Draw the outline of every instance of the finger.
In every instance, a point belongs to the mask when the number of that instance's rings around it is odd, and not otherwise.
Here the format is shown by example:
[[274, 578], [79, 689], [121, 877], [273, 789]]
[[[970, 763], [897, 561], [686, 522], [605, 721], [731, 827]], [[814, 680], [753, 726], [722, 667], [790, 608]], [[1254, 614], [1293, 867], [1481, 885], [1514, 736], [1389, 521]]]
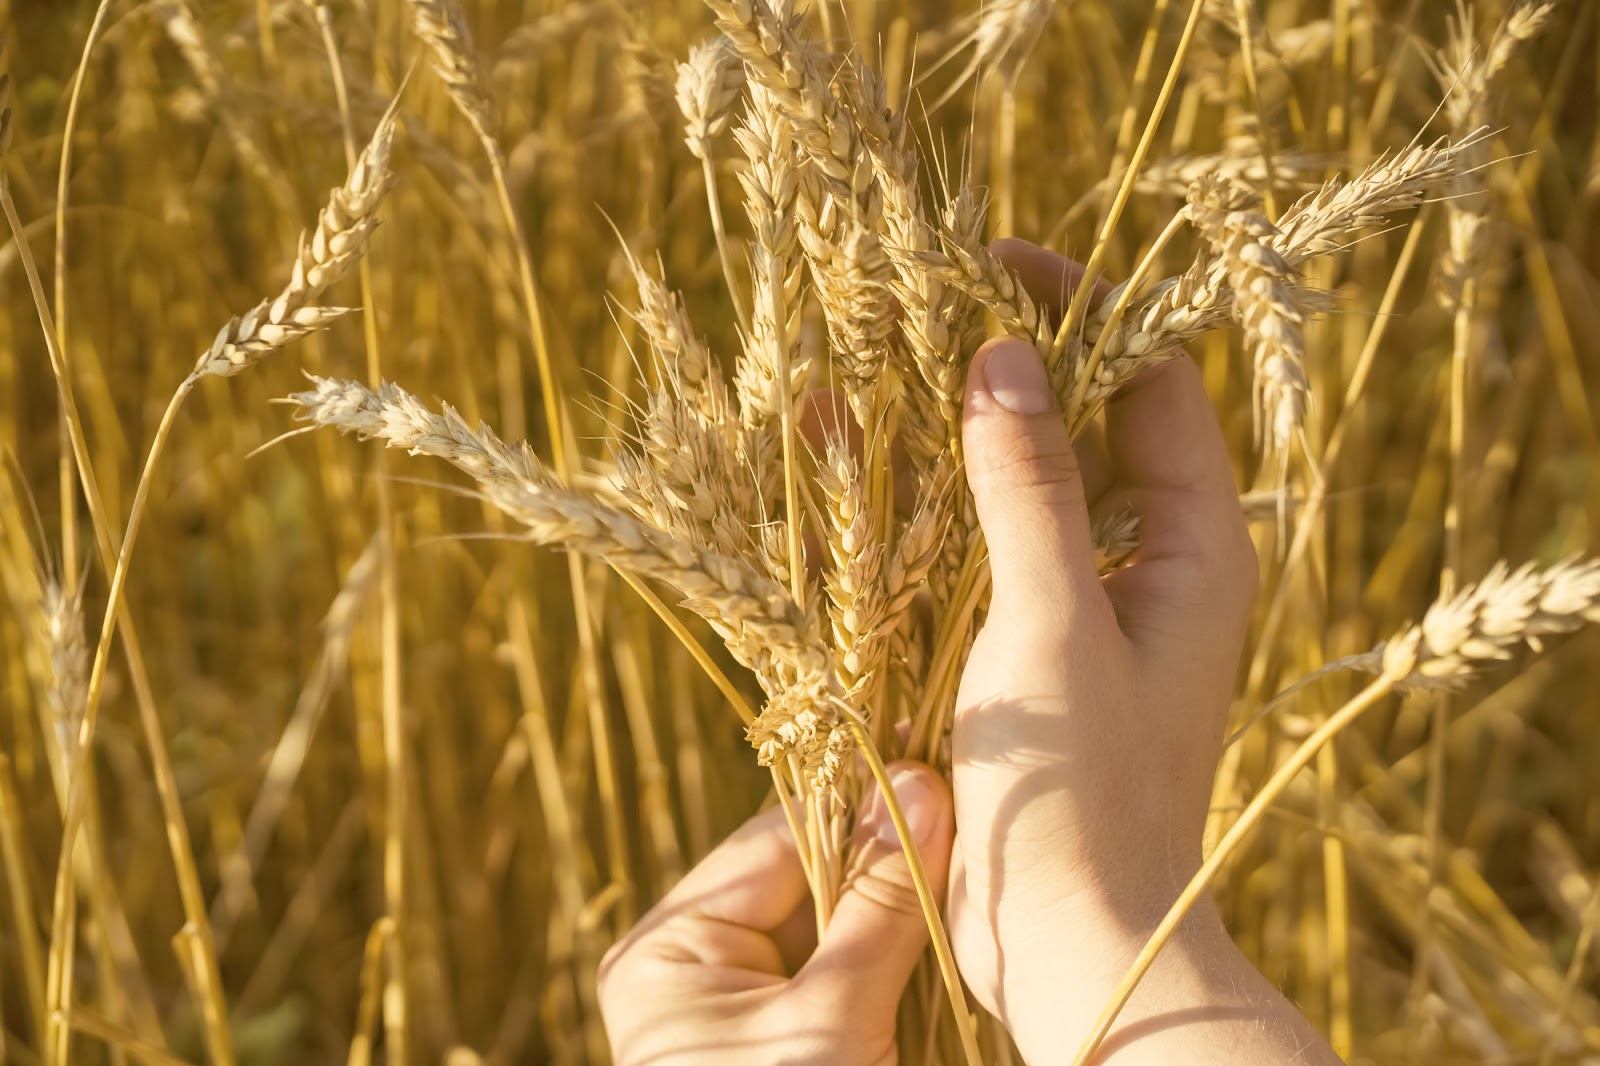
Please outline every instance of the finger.
[[987, 343], [974, 358], [968, 377], [964, 421], [964, 438], [967, 475], [988, 547], [993, 580], [993, 615], [1004, 616], [1014, 610], [1036, 619], [1041, 608], [1057, 619], [1097, 597], [1102, 598], [1094, 563], [1084, 487], [1074, 450], [1036, 350], [1026, 342], [1009, 339]]
[[750, 819], [692, 869], [640, 923], [640, 937], [671, 922], [689, 919], [707, 919], [763, 932], [777, 928], [791, 915], [807, 893], [806, 881], [789, 827], [780, 807], [774, 807]]
[[835, 388], [817, 388], [808, 393], [801, 404], [796, 428], [802, 440], [819, 456], [825, 452], [830, 441], [843, 440], [850, 454], [859, 459], [863, 453], [863, 432], [852, 417], [844, 390]]
[[[817, 1000], [835, 1009], [846, 1008], [868, 1019], [892, 1018], [906, 984], [928, 940], [927, 926], [905, 854], [881, 793], [875, 790], [860, 814], [852, 841], [856, 858], [841, 895], [815, 953], [796, 976], [791, 992], [798, 996]], [[946, 783], [927, 766], [907, 761], [890, 765], [891, 784], [904, 813], [935, 900], [943, 899], [954, 827], [951, 797]]]
[[[1070, 303], [1085, 270], [1084, 265], [1027, 241], [1010, 237], [996, 239], [989, 246], [989, 251], [1017, 275], [1024, 288], [1035, 301], [1047, 310], [1052, 320], [1057, 322]], [[1112, 286], [1106, 279], [1097, 279], [1091, 303], [1097, 304], [1111, 292]]]
[[1187, 616], [1198, 613], [1214, 617], [1214, 624], [1247, 612], [1255, 590], [1256, 563], [1223, 435], [1194, 363], [1180, 357], [1146, 372], [1107, 404], [1107, 445], [1119, 489], [1141, 519], [1136, 565], [1109, 578], [1106, 586], [1120, 615], [1158, 609]]

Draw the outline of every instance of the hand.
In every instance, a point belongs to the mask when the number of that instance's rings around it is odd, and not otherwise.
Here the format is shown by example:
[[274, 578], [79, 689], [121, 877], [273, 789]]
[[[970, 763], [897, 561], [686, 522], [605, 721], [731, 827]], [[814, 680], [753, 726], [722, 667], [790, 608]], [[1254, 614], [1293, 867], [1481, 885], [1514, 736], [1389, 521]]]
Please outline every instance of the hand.
[[[617, 1066], [763, 1066], [767, 1065], [890, 1066], [896, 1061], [895, 1016], [901, 995], [926, 942], [927, 932], [910, 873], [881, 796], [874, 787], [864, 801], [853, 836], [854, 864], [821, 942], [817, 943], [812, 903], [783, 811], [774, 808], [750, 820], [689, 873], [606, 958], [600, 970], [600, 1005]], [[905, 762], [891, 765], [891, 778], [936, 893], [944, 887], [954, 825], [946, 783], [927, 767]]]
[[[1145, 373], [1108, 404], [1103, 430], [1070, 442], [1033, 345], [1005, 340], [987, 345], [972, 361], [966, 398], [964, 436], [968, 477], [987, 542], [993, 581], [992, 604], [962, 677], [953, 732], [957, 835], [949, 916], [958, 964], [977, 999], [1006, 1023], [1031, 1066], [1069, 1060], [1145, 938], [1201, 863], [1201, 839], [1234, 680], [1256, 587], [1257, 565], [1221, 432], [1193, 363], [1180, 358]], [[1227, 937], [1213, 906], [1198, 906], [1124, 1012], [1103, 1053], [1116, 1062], [1238, 1062], [1336, 1061], [1309, 1026], [1248, 964]], [[1131, 508], [1140, 516], [1141, 545], [1127, 567], [1103, 579], [1096, 575], [1089, 510]], [[1082, 268], [1030, 245], [1008, 240], [996, 247], [1041, 303], [1059, 305]]]

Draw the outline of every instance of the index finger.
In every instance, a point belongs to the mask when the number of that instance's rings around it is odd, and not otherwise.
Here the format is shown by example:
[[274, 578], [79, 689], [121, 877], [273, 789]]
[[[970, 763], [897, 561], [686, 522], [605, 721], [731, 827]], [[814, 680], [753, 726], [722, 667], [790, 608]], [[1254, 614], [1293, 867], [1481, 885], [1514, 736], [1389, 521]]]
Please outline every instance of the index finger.
[[635, 935], [642, 938], [663, 925], [685, 918], [704, 918], [752, 930], [771, 932], [788, 919], [807, 894], [806, 882], [793, 839], [781, 808], [776, 806], [752, 817], [702, 860], [643, 919]]
[[1117, 489], [1141, 518], [1139, 547], [1133, 566], [1105, 580], [1121, 617], [1125, 609], [1136, 615], [1154, 606], [1190, 608], [1247, 619], [1257, 577], [1254, 550], [1243, 515], [1225, 439], [1195, 364], [1181, 356], [1145, 372], [1106, 405], [1107, 443]]
[[[1083, 278], [1086, 267], [1081, 263], [1019, 238], [1005, 237], [992, 241], [988, 251], [1014, 272], [1028, 294], [1046, 313], [1053, 324], [1057, 324]], [[1112, 290], [1113, 286], [1104, 277], [1096, 280], [1091, 304], [1099, 304]]]

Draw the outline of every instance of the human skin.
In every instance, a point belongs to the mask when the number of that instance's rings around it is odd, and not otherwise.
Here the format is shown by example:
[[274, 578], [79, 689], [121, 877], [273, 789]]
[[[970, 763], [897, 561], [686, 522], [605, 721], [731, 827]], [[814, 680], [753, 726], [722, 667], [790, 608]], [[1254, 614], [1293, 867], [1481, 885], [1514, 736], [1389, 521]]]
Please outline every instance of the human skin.
[[[1118, 981], [1201, 861], [1201, 836], [1256, 581], [1256, 562], [1220, 429], [1193, 365], [1181, 358], [1145, 373], [1109, 404], [1102, 424], [1076, 445], [1069, 439], [1032, 345], [1000, 339], [980, 349], [969, 370], [964, 417], [966, 471], [989, 550], [993, 600], [962, 677], [952, 735], [954, 798], [927, 767], [896, 763], [892, 775], [931, 880], [948, 888], [948, 921], [961, 974], [977, 1001], [1004, 1022], [1030, 1066], [1070, 1062]], [[601, 973], [601, 1005], [618, 1066], [783, 1062], [875, 1066], [895, 1063], [894, 1011], [927, 933], [881, 797], [872, 793], [857, 823], [857, 868], [819, 945], [794, 844], [778, 811], [758, 815], [690, 873], [607, 958]], [[1208, 899], [1196, 907], [1136, 991], [1095, 1060], [1116, 1065], [1334, 1063], [1339, 1060], [1301, 1014], [1247, 962]], [[1060, 308], [1082, 274], [1079, 265], [1022, 242], [1001, 240], [994, 248], [1045, 307]], [[1140, 515], [1141, 545], [1124, 569], [1101, 579], [1088, 533], [1090, 510], [1130, 508]]]
[[[1070, 1062], [1133, 959], [1201, 863], [1201, 841], [1236, 671], [1256, 587], [1257, 566], [1220, 427], [1193, 363], [1179, 358], [1143, 374], [1108, 403], [1102, 425], [1076, 446], [1069, 439], [1037, 355], [1030, 344], [999, 340], [977, 353], [969, 373], [963, 422], [967, 475], [989, 550], [993, 599], [960, 683], [952, 739], [956, 829], [948, 920], [961, 973], [977, 1000], [1006, 1024], [1030, 1066]], [[1209, 899], [1196, 907], [1126, 1006], [1096, 1062], [1136, 1064], [1336, 1063], [1338, 1058], [1309, 1024], [1238, 952]], [[1080, 267], [1035, 247], [1009, 241], [997, 249], [1041, 301], [1054, 306], [1077, 283]], [[1123, 570], [1097, 576], [1088, 515], [1130, 508], [1140, 517], [1140, 545]]]

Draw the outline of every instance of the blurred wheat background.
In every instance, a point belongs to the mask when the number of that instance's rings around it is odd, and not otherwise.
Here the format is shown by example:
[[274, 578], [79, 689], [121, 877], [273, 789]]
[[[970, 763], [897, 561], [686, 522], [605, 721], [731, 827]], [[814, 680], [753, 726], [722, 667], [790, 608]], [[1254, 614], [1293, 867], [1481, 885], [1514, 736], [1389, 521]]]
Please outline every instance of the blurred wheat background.
[[[598, 481], [646, 394], [632, 257], [676, 288], [713, 353], [736, 353], [747, 220], [730, 208], [724, 259], [707, 206], [707, 174], [730, 206], [741, 190], [728, 118], [685, 131], [678, 66], [716, 27], [696, 0], [467, 0], [481, 110], [473, 126], [416, 33], [417, 5], [397, 0], [9, 0], [2, 4], [11, 123], [2, 166], [18, 223], [0, 253], [0, 1062], [605, 1062], [593, 972], [615, 937], [772, 791], [726, 695], [636, 591], [605, 566], [530, 546], [452, 473], [319, 432], [264, 446], [299, 425], [273, 400], [305, 387], [304, 373], [394, 381], [552, 454], [520, 248], [527, 248], [552, 364], [569, 400], [570, 480]], [[1258, 632], [1240, 675], [1236, 742], [1220, 770], [1213, 821], [1220, 834], [1277, 764], [1356, 689], [1347, 677], [1320, 678], [1257, 718], [1275, 692], [1419, 618], [1446, 583], [1481, 579], [1497, 559], [1550, 563], [1590, 548], [1597, 507], [1600, 23], [1593, 0], [1562, 0], [1503, 56], [1492, 45], [1522, 4], [1433, 0], [1209, 1], [1105, 262], [1106, 277], [1127, 278], [1199, 176], [1224, 173], [1255, 187], [1273, 219], [1304, 193], [1410, 143], [1486, 124], [1479, 167], [1305, 274], [1333, 308], [1304, 326], [1311, 401], [1292, 463], [1257, 458], [1249, 359], [1238, 337], [1215, 332], [1194, 343], [1253, 504], [1264, 576]], [[1243, 947], [1354, 1063], [1600, 1063], [1600, 635], [1588, 630], [1486, 673], [1459, 694], [1386, 701], [1337, 738], [1293, 784], [1216, 884]], [[1013, 233], [1085, 259], [1176, 47], [1188, 0], [819, 1], [804, 9], [803, 33], [882, 71], [890, 105], [907, 112], [927, 183], [967, 181], [992, 201], [987, 237]], [[390, 163], [395, 178], [363, 260], [322, 302], [355, 309], [237, 375], [197, 380], [153, 469], [87, 760], [77, 759], [87, 677], [140, 472], [170, 399], [233, 318], [285, 286], [300, 244], [405, 81]], [[1470, 343], [1458, 352], [1462, 261], [1450, 249], [1462, 203], [1482, 224], [1470, 260]], [[46, 332], [54, 330], [74, 396], [95, 501], [81, 479]], [[758, 689], [697, 618], [670, 608], [752, 704]], [[1439, 108], [1474, 61], [1487, 90], [1466, 115]], [[1188, 237], [1161, 251], [1153, 277], [1182, 273], [1193, 248]], [[828, 343], [815, 301], [800, 314], [801, 345]], [[72, 797], [82, 806], [75, 855], [61, 856]], [[957, 1061], [939, 1036], [905, 1060]], [[1010, 1054], [986, 1029], [989, 1062]]]

